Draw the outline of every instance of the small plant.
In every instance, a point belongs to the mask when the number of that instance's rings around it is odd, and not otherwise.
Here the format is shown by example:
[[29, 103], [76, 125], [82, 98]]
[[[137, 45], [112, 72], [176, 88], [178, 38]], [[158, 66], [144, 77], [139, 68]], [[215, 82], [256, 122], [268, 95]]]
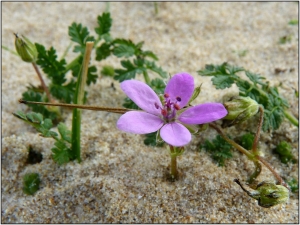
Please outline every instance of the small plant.
[[23, 192], [28, 195], [34, 195], [39, 189], [40, 180], [39, 175], [38, 173], [26, 173], [23, 179]]
[[[274, 130], [278, 129], [284, 118], [287, 118], [290, 122], [296, 126], [299, 124], [297, 119], [288, 111], [289, 105], [286, 99], [283, 98], [279, 93], [277, 87], [271, 87], [268, 82], [264, 82], [265, 78], [257, 74], [251, 72], [241, 67], [232, 66], [227, 63], [224, 63], [220, 65], [211, 65], [213, 64], [206, 65], [204, 70], [198, 70], [199, 75], [204, 76], [212, 76], [212, 83], [215, 85], [216, 89], [222, 89], [229, 88], [235, 83], [239, 89], [239, 95], [243, 97], [249, 97], [256, 101], [256, 102], [264, 107], [264, 118], [263, 131]], [[245, 74], [250, 80], [245, 80], [236, 74], [240, 72], [245, 72]]]
[[285, 141], [281, 141], [277, 146], [274, 151], [274, 152], [278, 154], [281, 162], [285, 164], [286, 164], [291, 161], [291, 162], [296, 163], [297, 161], [294, 156], [293, 156], [291, 152], [292, 148], [290, 144], [289, 143]]

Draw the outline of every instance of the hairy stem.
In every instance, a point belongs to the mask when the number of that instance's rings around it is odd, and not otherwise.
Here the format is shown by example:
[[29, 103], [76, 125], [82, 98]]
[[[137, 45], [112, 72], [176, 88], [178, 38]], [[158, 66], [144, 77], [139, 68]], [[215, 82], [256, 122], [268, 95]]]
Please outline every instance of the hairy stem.
[[44, 105], [55, 106], [59, 106], [69, 108], [76, 108], [90, 110], [99, 111], [103, 111], [115, 113], [123, 114], [127, 112], [132, 111], [132, 109], [120, 108], [107, 107], [97, 106], [91, 106], [75, 104], [56, 103], [36, 102], [32, 101], [28, 101], [20, 99], [19, 102], [25, 104], [33, 104]]
[[40, 80], [41, 84], [43, 88], [46, 93], [47, 97], [50, 102], [54, 102], [53, 101], [50, 94], [49, 90], [46, 85], [38, 68], [38, 67], [34, 61], [32, 64]]
[[259, 106], [260, 116], [259, 121], [256, 134], [253, 142], [252, 149], [253, 153], [256, 155], [258, 153], [257, 148], [258, 143], [260, 135], [260, 133], [263, 123], [264, 111], [262, 106], [261, 105]]

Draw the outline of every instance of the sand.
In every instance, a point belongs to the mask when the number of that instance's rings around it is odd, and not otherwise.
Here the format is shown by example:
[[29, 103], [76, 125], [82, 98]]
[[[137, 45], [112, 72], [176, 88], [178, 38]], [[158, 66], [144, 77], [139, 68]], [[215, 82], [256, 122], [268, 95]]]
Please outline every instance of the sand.
[[[178, 158], [178, 165], [181, 175], [180, 179], [173, 183], [166, 180], [170, 158], [167, 148], [149, 147], [143, 144], [144, 136], [129, 134], [120, 131], [116, 128], [117, 114], [91, 111], [83, 111], [82, 128], [82, 163], [73, 162], [60, 166], [51, 159], [51, 149], [54, 143], [52, 139], [42, 138], [33, 128], [11, 115], [18, 110], [28, 111], [27, 107], [18, 103], [28, 84], [38, 85], [39, 81], [31, 65], [23, 62], [10, 52], [2, 50], [2, 171], [1, 175], [2, 211], [2, 223], [299, 223], [298, 210], [298, 194], [291, 194], [288, 203], [267, 209], [259, 207], [256, 201], [247, 196], [232, 179], [237, 178], [244, 182], [253, 169], [253, 164], [244, 156], [233, 150], [234, 157], [226, 162], [225, 167], [218, 167], [206, 151], [199, 151], [199, 144], [206, 139], [211, 139], [217, 134], [209, 129], [186, 146], [185, 154]], [[195, 104], [206, 102], [220, 102], [225, 94], [237, 93], [237, 87], [226, 90], [217, 90], [213, 87], [209, 78], [197, 75], [197, 71], [204, 68], [205, 64], [220, 64], [226, 61], [234, 65], [240, 66], [266, 77], [272, 86], [281, 84], [280, 92], [291, 104], [291, 112], [298, 117], [298, 102], [293, 89], [298, 89], [298, 26], [287, 25], [289, 21], [298, 18], [298, 4], [293, 2], [248, 2], [244, 3], [234, 2], [211, 3], [207, 2], [171, 2], [158, 3], [158, 14], [155, 14], [153, 2], [113, 2], [109, 4], [98, 2], [2, 2], [2, 44], [14, 50], [14, 31], [24, 35], [48, 48], [54, 46], [60, 57], [69, 44], [68, 29], [72, 22], [81, 23], [89, 28], [91, 34], [95, 35], [94, 28], [97, 24], [97, 17], [109, 7], [113, 19], [112, 36], [131, 40], [135, 43], [145, 41], [144, 49], [153, 51], [159, 58], [158, 64], [171, 75], [183, 71], [190, 73], [195, 79], [196, 86], [203, 83], [201, 95], [196, 99]], [[298, 157], [298, 129], [286, 121], [276, 132], [262, 134], [259, 145], [266, 159], [284, 179], [298, 178], [298, 164], [282, 164], [272, 151], [281, 139], [292, 143], [294, 156]], [[121, 90], [118, 82], [106, 77], [99, 76], [97, 83], [90, 86], [87, 104], [120, 107], [125, 96]], [[26, 196], [22, 190], [22, 181], [24, 174], [37, 171], [41, 178], [40, 190], [33, 196]], [[29, 144], [43, 155], [43, 160], [36, 164], [26, 164]], [[99, 71], [107, 64], [120, 68], [119, 60], [113, 57], [103, 62], [94, 62]], [[275, 180], [268, 169], [264, 168], [258, 181]], [[66, 124], [70, 128], [72, 116], [69, 110], [63, 110], [63, 117]], [[291, 41], [285, 44], [278, 44], [280, 37], [292, 35]], [[229, 129], [232, 135], [241, 134], [247, 130]], [[66, 60], [72, 60], [74, 55], [70, 50]], [[286, 72], [275, 73], [276, 67]], [[245, 129], [255, 131], [254, 125]], [[246, 50], [246, 55], [240, 54]], [[110, 86], [113, 82], [115, 89]]]

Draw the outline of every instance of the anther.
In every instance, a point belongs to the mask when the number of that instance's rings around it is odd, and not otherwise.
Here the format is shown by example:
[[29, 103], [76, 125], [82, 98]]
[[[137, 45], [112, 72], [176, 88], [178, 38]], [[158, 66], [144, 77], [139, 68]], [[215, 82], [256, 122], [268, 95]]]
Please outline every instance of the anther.
[[177, 111], [178, 110], [180, 109], [180, 106], [176, 103], [175, 102], [174, 107]]
[[181, 98], [180, 97], [176, 97], [176, 99], [179, 103], [181, 100]]
[[164, 96], [165, 98], [169, 98], [169, 94], [165, 93]]
[[159, 109], [159, 105], [155, 102], [155, 105], [156, 109]]

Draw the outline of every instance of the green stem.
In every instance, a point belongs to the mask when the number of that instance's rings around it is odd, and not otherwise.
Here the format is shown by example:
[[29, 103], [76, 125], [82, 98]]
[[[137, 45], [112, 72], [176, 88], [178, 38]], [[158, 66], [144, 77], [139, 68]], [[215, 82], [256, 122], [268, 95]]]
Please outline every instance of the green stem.
[[[87, 42], [82, 66], [81, 71], [81, 72], [78, 76], [78, 78], [76, 90], [74, 97], [74, 104], [81, 104], [83, 103], [84, 95], [84, 88], [86, 83], [88, 68], [89, 63], [92, 49], [93, 49], [93, 42]], [[75, 108], [74, 110], [73, 108], [72, 129], [72, 144], [71, 151], [73, 156], [77, 159], [78, 163], [82, 162], [81, 161], [80, 152], [80, 139], [81, 117], [81, 109], [79, 109]]]
[[148, 74], [145, 70], [143, 73], [143, 74], [146, 84], [150, 85], [150, 79]]
[[210, 123], [209, 126], [216, 130], [227, 142], [233, 146], [239, 151], [247, 156], [250, 160], [255, 161], [254, 158], [255, 158], [253, 154], [252, 154], [244, 148], [229, 138], [224, 133], [222, 129], [215, 124], [214, 123]]
[[248, 178], [247, 182], [250, 184], [252, 184], [254, 181], [258, 176], [261, 172], [262, 168], [261, 164], [257, 161], [255, 161], [253, 162], [255, 166], [255, 170], [253, 174]]
[[66, 68], [65, 73], [66, 73], [70, 70], [75, 66], [77, 65], [78, 61], [81, 56], [80, 54], [79, 56], [78, 56], [72, 61], [67, 65], [66, 64]]
[[67, 47], [65, 51], [64, 50], [62, 57], [61, 55], [61, 60], [65, 58], [72, 45], [72, 41]]
[[174, 180], [178, 179], [177, 163], [177, 158], [176, 154], [174, 154], [175, 151], [173, 146], [170, 145], [171, 158], [170, 171], [170, 175], [172, 180]]
[[299, 122], [297, 118], [292, 115], [289, 111], [285, 110], [284, 109], [284, 114], [287, 119], [294, 125], [298, 127], [299, 126]]

